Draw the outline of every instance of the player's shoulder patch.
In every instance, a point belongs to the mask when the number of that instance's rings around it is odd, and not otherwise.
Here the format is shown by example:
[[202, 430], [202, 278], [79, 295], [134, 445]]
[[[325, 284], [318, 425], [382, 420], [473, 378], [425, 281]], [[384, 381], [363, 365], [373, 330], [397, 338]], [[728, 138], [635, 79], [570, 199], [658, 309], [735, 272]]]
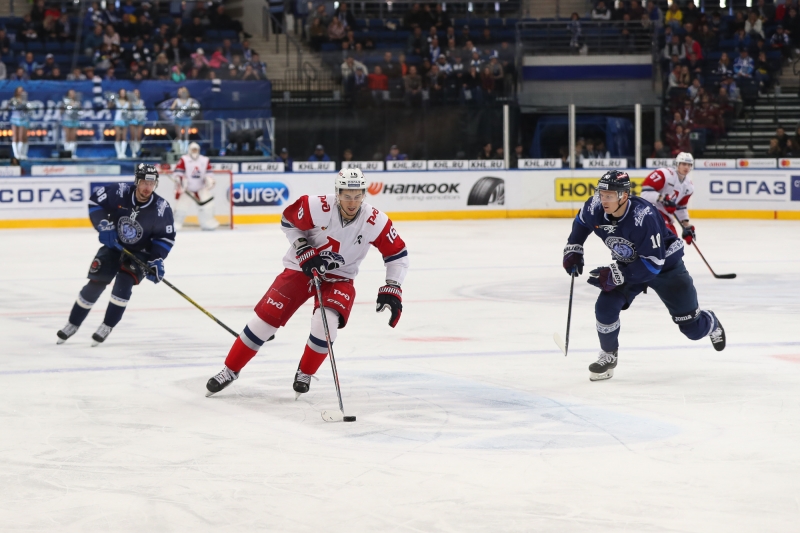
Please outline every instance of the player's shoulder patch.
[[587, 202], [586, 208], [589, 214], [593, 216], [597, 208], [601, 206], [601, 203], [598, 195], [593, 195]]

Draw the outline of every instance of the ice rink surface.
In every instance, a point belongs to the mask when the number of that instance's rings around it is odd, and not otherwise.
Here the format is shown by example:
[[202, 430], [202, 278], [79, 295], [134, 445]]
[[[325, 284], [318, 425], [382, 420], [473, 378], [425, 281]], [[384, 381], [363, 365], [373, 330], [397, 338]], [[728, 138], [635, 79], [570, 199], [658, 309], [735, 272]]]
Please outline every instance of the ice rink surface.
[[[800, 222], [697, 220], [699, 246], [718, 273], [736, 272], [736, 280], [714, 280], [692, 248], [685, 255], [703, 308], [714, 309], [728, 333], [728, 349], [718, 354], [707, 338], [693, 343], [682, 336], [655, 294], [641, 295], [623, 316], [619, 365], [611, 381], [590, 383], [587, 367], [598, 355], [593, 305], [598, 291], [581, 277], [576, 281], [571, 352], [565, 359], [551, 338], [565, 327], [569, 279], [559, 265], [571, 220], [397, 222], [410, 252], [411, 269], [403, 287], [404, 311], [397, 330], [387, 327], [388, 314], [373, 312], [377, 288], [383, 283], [383, 267], [377, 250], [368, 255], [356, 284], [357, 304], [335, 347], [346, 411], [359, 417], [353, 424], [323, 422], [319, 411], [337, 407], [329, 363], [322, 365], [309, 393], [296, 402], [290, 385], [308, 334], [311, 305], [305, 305], [223, 393], [205, 399], [205, 381], [221, 369], [233, 337], [162, 284], [137, 286], [125, 316], [104, 345], [92, 349], [90, 336], [101, 322], [110, 291], [106, 291], [78, 333], [58, 347], [55, 332], [64, 325], [99, 243], [93, 229], [3, 231], [0, 283], [0, 531], [161, 532], [199, 531], [430, 532], [792, 532], [800, 529]], [[280, 267], [287, 244], [277, 224], [211, 232], [183, 231], [166, 265], [166, 278], [239, 332]], [[610, 263], [609, 251], [592, 235], [586, 251], [588, 269]]]

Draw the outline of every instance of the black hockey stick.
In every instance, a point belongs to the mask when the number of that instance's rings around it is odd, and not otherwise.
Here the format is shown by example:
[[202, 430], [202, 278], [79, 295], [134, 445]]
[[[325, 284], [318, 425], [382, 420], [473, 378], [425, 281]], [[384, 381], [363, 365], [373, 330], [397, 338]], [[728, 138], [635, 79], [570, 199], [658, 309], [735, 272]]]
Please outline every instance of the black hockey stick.
[[[716, 274], [699, 249], [696, 244], [696, 239], [693, 237], [691, 245], [693, 245], [703, 261], [716, 279], [733, 279], [737, 276], [735, 273], [725, 274]], [[677, 215], [672, 214], [681, 227], [683, 228], [682, 222], [678, 219]]]
[[576, 267], [573, 267], [571, 275], [571, 282], [568, 309], [568, 313], [566, 330], [565, 341], [562, 341], [558, 333], [554, 333], [554, 340], [566, 357], [568, 352], [569, 339], [571, 320], [571, 313], [573, 298], [574, 282], [576, 275]]
[[323, 302], [320, 279], [317, 271], [313, 269], [313, 281], [316, 291], [324, 329], [333, 376], [341, 414], [331, 413], [328, 411], [322, 411], [322, 416], [323, 420], [331, 422], [338, 421], [352, 422], [357, 420], [355, 416], [346, 416], [344, 411], [337, 369], [336, 367], [325, 309]]
[[[162, 282], [172, 289], [201, 311], [235, 337], [238, 337], [238, 334], [226, 325], [184, 293], [165, 279], [162, 278]], [[152, 269], [127, 249], [123, 249], [122, 252], [129, 257], [147, 272], [152, 272]]]

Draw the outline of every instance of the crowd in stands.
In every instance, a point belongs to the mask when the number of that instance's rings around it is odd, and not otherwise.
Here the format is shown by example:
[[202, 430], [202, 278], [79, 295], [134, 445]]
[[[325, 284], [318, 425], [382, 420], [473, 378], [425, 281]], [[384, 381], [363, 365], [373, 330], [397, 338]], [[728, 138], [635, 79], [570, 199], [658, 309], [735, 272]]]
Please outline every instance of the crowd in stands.
[[[191, 9], [182, 9], [180, 2], [137, 2], [126, 0], [117, 9], [114, 2], [107, 2], [104, 9], [96, 1], [86, 10], [84, 18], [79, 21], [78, 12], [63, 11], [72, 3], [35, 1], [30, 11], [21, 18], [6, 18], [0, 32], [0, 79], [25, 80], [87, 80], [98, 76], [103, 79], [128, 79], [136, 81], [151, 79], [180, 82], [189, 79], [266, 80], [266, 66], [251, 48], [240, 22], [227, 15], [223, 3], [194, 2]], [[78, 66], [71, 70], [76, 53]]]
[[770, 140], [770, 144], [765, 156], [769, 157], [778, 158], [784, 157], [789, 158], [800, 158], [800, 125], [796, 128], [794, 137], [790, 137], [785, 131], [784, 127], [778, 126], [774, 137]]
[[356, 106], [380, 105], [386, 101], [402, 99], [408, 107], [458, 102], [478, 105], [504, 94], [513, 87], [514, 65], [514, 51], [510, 43], [513, 39], [515, 22], [497, 18], [492, 27], [486, 26], [487, 19], [458, 20], [450, 18], [443, 10], [442, 4], [412, 4], [402, 19], [356, 19], [344, 2], [331, 14], [322, 3], [305, 20], [304, 33], [313, 49], [322, 53], [323, 58], [340, 76], [345, 97]]
[[651, 1], [647, 3], [646, 14], [660, 25], [661, 72], [664, 78], [665, 98], [663, 141], [655, 151], [668, 151], [672, 156], [682, 151], [702, 151], [706, 143], [721, 138], [742, 112], [743, 104], [754, 103], [758, 96], [774, 89], [785, 61], [800, 53], [800, 8], [797, 0], [788, 0], [776, 6], [766, 0], [754, 0], [753, 7], [737, 11], [730, 15], [727, 11], [708, 8], [703, 13], [692, 0], [681, 3], [675, 1], [663, 12]]

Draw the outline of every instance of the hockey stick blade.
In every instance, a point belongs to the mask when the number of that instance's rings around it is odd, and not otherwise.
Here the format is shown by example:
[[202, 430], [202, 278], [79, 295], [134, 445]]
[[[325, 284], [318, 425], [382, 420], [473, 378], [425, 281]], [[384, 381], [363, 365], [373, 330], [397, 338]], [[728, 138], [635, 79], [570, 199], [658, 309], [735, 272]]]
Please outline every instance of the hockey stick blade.
[[737, 274], [733, 273], [729, 274], [714, 274], [715, 277], [719, 279], [735, 279], [737, 276]]
[[333, 411], [323, 410], [321, 413], [322, 419], [327, 422], [339, 422], [343, 421], [344, 414], [340, 411]]
[[553, 338], [556, 344], [564, 355], [566, 356], [567, 354], [566, 347], [564, 342], [558, 333], [554, 333]]

